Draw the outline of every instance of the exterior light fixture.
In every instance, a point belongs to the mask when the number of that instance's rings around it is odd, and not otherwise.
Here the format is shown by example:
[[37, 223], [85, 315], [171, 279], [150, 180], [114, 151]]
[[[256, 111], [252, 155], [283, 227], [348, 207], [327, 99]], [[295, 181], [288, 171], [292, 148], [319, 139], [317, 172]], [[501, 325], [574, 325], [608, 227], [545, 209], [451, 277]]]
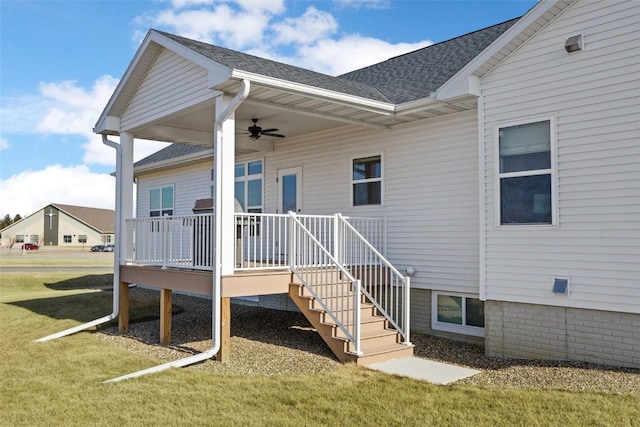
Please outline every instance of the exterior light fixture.
[[576, 35], [568, 38], [565, 43], [565, 50], [569, 53], [582, 50], [583, 48], [583, 39], [582, 35]]

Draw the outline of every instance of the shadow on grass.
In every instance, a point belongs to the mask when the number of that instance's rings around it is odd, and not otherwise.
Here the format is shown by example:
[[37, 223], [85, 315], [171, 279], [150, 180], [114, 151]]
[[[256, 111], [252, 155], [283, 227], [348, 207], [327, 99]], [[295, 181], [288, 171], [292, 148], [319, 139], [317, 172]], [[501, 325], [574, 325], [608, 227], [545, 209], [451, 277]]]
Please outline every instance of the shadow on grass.
[[112, 290], [113, 284], [113, 274], [94, 274], [92, 275], [87, 275], [51, 283], [45, 283], [46, 287], [53, 290], [66, 291], [85, 289], [83, 290]]
[[[69, 291], [70, 295], [60, 295], [53, 297], [10, 302], [6, 305], [16, 306], [47, 317], [58, 320], [73, 320], [83, 323], [88, 322], [106, 315], [112, 312], [113, 291], [112, 286], [113, 274], [98, 274], [82, 276], [51, 283], [44, 284], [47, 288], [58, 291]], [[132, 297], [130, 301], [130, 323], [136, 323], [150, 321], [159, 319], [159, 301], [152, 301], [148, 299]], [[184, 311], [182, 307], [175, 305], [172, 310], [174, 316]], [[117, 319], [98, 328], [106, 328], [113, 324], [117, 324]], [[76, 293], [83, 290], [88, 292]]]

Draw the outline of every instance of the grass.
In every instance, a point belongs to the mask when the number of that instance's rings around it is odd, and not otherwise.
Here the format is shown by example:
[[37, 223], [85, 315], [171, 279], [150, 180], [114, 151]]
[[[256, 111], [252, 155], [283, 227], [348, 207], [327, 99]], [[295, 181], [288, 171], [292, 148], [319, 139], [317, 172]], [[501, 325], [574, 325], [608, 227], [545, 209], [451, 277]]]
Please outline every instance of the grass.
[[113, 267], [113, 257], [111, 252], [103, 253], [104, 252], [95, 253], [93, 258], [85, 256], [91, 253], [88, 249], [84, 252], [75, 253], [70, 251], [61, 255], [57, 254], [53, 256], [44, 249], [37, 251], [28, 251], [23, 255], [19, 247], [13, 248], [11, 252], [4, 250], [0, 256], [0, 267], [30, 267], [34, 266], [41, 267], [60, 267], [64, 266], [79, 267]]
[[[283, 425], [338, 425], [342, 424], [372, 426], [386, 425], [563, 426], [603, 425], [627, 426], [640, 425], [640, 399], [637, 395], [478, 387], [458, 385], [442, 386], [391, 376], [348, 365], [324, 374], [289, 376], [240, 376], [207, 374], [186, 367], [117, 383], [102, 384], [107, 379], [156, 365], [159, 361], [113, 346], [90, 331], [44, 343], [32, 343], [34, 339], [109, 313], [111, 304], [110, 275], [2, 273], [0, 288], [0, 426], [44, 426], [53, 425], [76, 426], [145, 425], [181, 426], [185, 425], [244, 426]], [[141, 301], [131, 301], [142, 317], [157, 315], [157, 305]]]

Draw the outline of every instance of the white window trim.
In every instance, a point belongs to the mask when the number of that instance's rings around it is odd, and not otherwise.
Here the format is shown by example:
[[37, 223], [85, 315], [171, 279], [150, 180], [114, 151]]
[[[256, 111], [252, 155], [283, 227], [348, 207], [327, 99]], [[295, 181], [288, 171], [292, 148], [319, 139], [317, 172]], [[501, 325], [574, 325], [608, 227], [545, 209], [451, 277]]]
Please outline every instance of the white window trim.
[[[242, 202], [245, 207], [244, 209], [248, 212], [248, 209], [260, 209], [262, 213], [264, 213], [265, 195], [265, 162], [263, 157], [234, 163], [234, 167], [238, 165], [243, 164], [245, 168], [245, 175], [241, 177], [234, 177], [234, 183], [240, 182], [244, 183], [244, 199]], [[248, 206], [248, 181], [256, 179], [259, 176], [261, 180], [261, 206], [256, 205]], [[248, 165], [255, 162], [261, 162], [262, 166], [260, 174], [255, 174], [249, 175]]]
[[158, 209], [151, 209], [151, 191], [159, 189], [160, 191], [160, 202], [161, 204], [159, 209], [161, 214], [160, 217], [163, 216], [162, 213], [163, 210], [162, 205], [162, 189], [169, 187], [173, 188], [172, 189], [172, 205], [171, 209], [173, 213], [172, 215], [176, 215], [175, 203], [176, 197], [175, 184], [169, 184], [165, 185], [162, 185], [150, 188], [149, 189], [149, 197], [148, 214], [151, 218], [151, 212]]
[[[384, 152], [379, 152], [366, 155], [361, 154], [351, 157], [349, 165], [349, 199], [350, 207], [357, 209], [373, 209], [385, 206], [385, 170], [386, 164]], [[381, 185], [380, 204], [355, 205], [353, 199], [353, 189], [355, 183], [361, 183], [376, 182], [380, 181]], [[379, 155], [381, 164], [380, 178], [373, 178], [358, 180], [353, 180], [353, 164], [354, 160], [373, 157], [375, 157]]]
[[474, 326], [464, 325], [458, 325], [446, 322], [438, 321], [438, 295], [443, 295], [463, 298], [463, 305], [462, 314], [464, 323], [466, 315], [466, 299], [469, 298], [480, 299], [478, 295], [455, 293], [435, 291], [432, 291], [431, 299], [432, 305], [431, 309], [432, 319], [431, 326], [433, 330], [443, 331], [465, 335], [481, 337], [485, 337], [485, 328]]
[[[495, 124], [493, 128], [493, 136], [494, 142], [493, 146], [494, 180], [494, 216], [496, 228], [523, 229], [552, 228], [558, 226], [558, 196], [557, 173], [557, 118], [554, 113], [553, 115], [539, 116], [505, 123]], [[500, 182], [501, 178], [508, 178], [512, 177], [542, 175], [551, 173], [551, 224], [502, 224], [500, 219], [501, 217], [501, 189]], [[499, 131], [502, 128], [539, 122], [550, 121], [550, 146], [551, 168], [542, 170], [524, 171], [500, 174], [499, 143]]]

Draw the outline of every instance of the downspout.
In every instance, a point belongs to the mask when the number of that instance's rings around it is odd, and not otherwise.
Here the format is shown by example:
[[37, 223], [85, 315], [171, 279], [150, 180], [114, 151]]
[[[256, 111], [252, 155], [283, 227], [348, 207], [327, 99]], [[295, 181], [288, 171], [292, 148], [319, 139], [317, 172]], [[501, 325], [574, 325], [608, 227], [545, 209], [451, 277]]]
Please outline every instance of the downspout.
[[104, 144], [116, 150], [116, 177], [115, 226], [115, 240], [113, 284], [113, 290], [112, 313], [108, 315], [94, 320], [62, 331], [36, 340], [33, 342], [43, 342], [48, 341], [76, 333], [108, 322], [117, 318], [119, 313], [119, 291], [120, 261], [121, 247], [120, 243], [121, 239], [121, 223], [119, 215], [121, 208], [121, 177], [122, 161], [121, 148], [120, 144], [108, 140], [106, 136], [102, 134], [102, 140]]
[[[212, 280], [212, 347], [207, 351], [175, 361], [163, 364], [105, 381], [105, 383], [115, 382], [161, 371], [176, 367], [182, 367], [201, 362], [215, 356], [220, 349], [221, 331], [220, 321], [221, 301], [221, 258], [222, 248], [220, 236], [222, 228], [221, 214], [220, 200], [217, 196], [214, 200], [214, 212], [215, 224], [214, 231], [215, 249], [214, 253], [215, 257], [213, 261], [214, 269]], [[214, 163], [218, 156], [215, 145], [222, 146], [222, 124], [240, 105], [249, 96], [250, 86], [250, 81], [245, 79], [242, 83], [242, 88], [222, 112], [216, 115], [214, 127]], [[218, 166], [215, 170], [216, 175], [215, 184], [215, 194], [218, 195], [222, 193], [221, 170]]]

